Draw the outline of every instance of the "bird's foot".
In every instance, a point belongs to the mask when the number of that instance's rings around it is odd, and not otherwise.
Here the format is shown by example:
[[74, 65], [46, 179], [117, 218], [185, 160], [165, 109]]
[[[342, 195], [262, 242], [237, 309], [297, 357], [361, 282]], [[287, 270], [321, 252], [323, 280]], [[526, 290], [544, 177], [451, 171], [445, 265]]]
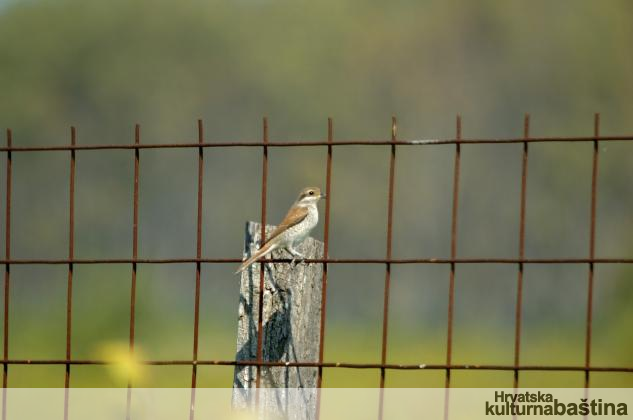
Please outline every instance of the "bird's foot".
[[289, 247], [288, 250], [291, 254], [293, 258], [292, 257], [291, 264], [291, 268], [295, 267], [297, 263], [297, 258], [298, 260], [299, 258], [300, 262], [304, 262], [305, 256], [292, 247]]
[[297, 265], [306, 263], [305, 262], [305, 258], [303, 257], [296, 257], [291, 260], [291, 268], [293, 268], [294, 269]]

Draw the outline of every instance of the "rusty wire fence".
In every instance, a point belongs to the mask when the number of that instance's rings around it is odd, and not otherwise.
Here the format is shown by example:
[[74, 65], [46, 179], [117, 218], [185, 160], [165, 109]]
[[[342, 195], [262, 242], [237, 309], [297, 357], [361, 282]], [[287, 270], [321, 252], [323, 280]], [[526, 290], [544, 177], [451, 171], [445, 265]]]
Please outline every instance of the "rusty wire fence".
[[[198, 365], [257, 366], [259, 383], [259, 368], [263, 366], [298, 366], [318, 368], [318, 386], [322, 384], [324, 368], [374, 369], [380, 371], [379, 387], [384, 388], [387, 370], [444, 370], [446, 388], [451, 388], [451, 373], [456, 370], [512, 371], [514, 376], [514, 386], [519, 387], [520, 371], [569, 371], [584, 372], [584, 385], [590, 387], [591, 372], [633, 372], [633, 366], [594, 366], [591, 358], [595, 264], [632, 264], [633, 258], [595, 258], [597, 184], [600, 143], [612, 141], [632, 141], [633, 135], [601, 136], [600, 131], [600, 115], [595, 114], [593, 136], [579, 137], [531, 137], [530, 132], [530, 117], [525, 115], [522, 138], [462, 138], [461, 117], [457, 116], [455, 138], [424, 140], [402, 140], [397, 137], [396, 118], [392, 119], [391, 138], [387, 140], [334, 140], [332, 120], [328, 120], [327, 139], [318, 141], [269, 141], [268, 122], [264, 117], [261, 141], [241, 142], [205, 142], [202, 120], [198, 121], [198, 141], [189, 143], [150, 144], [142, 143], [139, 124], [135, 128], [134, 144], [79, 145], [76, 141], [76, 130], [72, 126], [69, 145], [63, 146], [13, 147], [11, 130], [6, 131], [6, 146], [0, 148], [6, 155], [6, 174], [5, 257], [0, 262], [4, 265], [3, 386], [6, 390], [11, 365], [65, 365], [64, 385], [69, 388], [73, 365], [107, 365], [112, 361], [72, 358], [71, 348], [73, 305], [73, 268], [79, 264], [129, 264], [131, 268], [129, 318], [129, 352], [133, 355], [135, 347], [135, 312], [138, 264], [167, 264], [186, 263], [195, 265], [194, 320], [190, 360], [142, 360], [141, 364], [191, 366], [191, 381], [192, 393], [191, 418], [194, 414]], [[249, 361], [199, 359], [198, 354], [201, 264], [236, 264], [242, 261], [238, 258], [202, 258], [203, 179], [205, 149], [245, 147], [262, 149], [261, 198], [262, 238], [267, 219], [268, 148], [319, 146], [327, 148], [326, 182], [325, 193], [331, 198], [333, 149], [345, 146], [384, 147], [389, 152], [389, 170], [388, 177], [386, 255], [379, 259], [330, 258], [329, 253], [330, 199], [325, 201], [324, 232], [324, 258], [305, 261], [323, 264], [319, 361], [279, 362], [263, 360], [262, 339], [262, 317], [260, 312], [258, 328], [257, 359]], [[583, 142], [593, 143], [590, 199], [586, 202], [590, 209], [589, 228], [589, 241], [586, 258], [525, 258], [526, 191], [530, 143], [543, 143], [556, 142], [560, 143]], [[461, 146], [465, 145], [521, 143], [522, 149], [518, 248], [516, 258], [459, 258], [457, 254]], [[392, 257], [392, 232], [397, 153], [398, 148], [431, 146], [434, 145], [454, 145], [450, 242], [450, 258], [421, 258], [397, 259]], [[527, 365], [521, 363], [521, 339], [524, 268], [526, 264], [578, 264], [587, 266], [585, 287], [587, 292], [584, 349], [584, 365]], [[143, 149], [167, 149], [172, 148], [198, 149], [196, 256], [189, 258], [139, 258], [138, 247], [140, 155]], [[133, 219], [132, 256], [124, 259], [79, 259], [74, 257], [75, 219], [75, 172], [77, 150], [94, 151], [107, 149], [129, 150], [133, 155]], [[455, 270], [457, 265], [482, 263], [516, 265], [516, 287], [513, 364], [454, 364], [452, 360], [455, 299]], [[69, 172], [68, 257], [63, 259], [13, 259], [11, 252], [12, 154], [36, 152], [69, 153]], [[448, 294], [447, 334], [445, 364], [387, 364], [391, 275], [393, 264], [440, 264], [450, 266]], [[385, 266], [382, 320], [380, 363], [357, 363], [324, 360], [324, 340], [326, 324], [328, 264], [376, 264]], [[12, 322], [9, 317], [11, 278], [12, 265], [67, 265], [66, 334], [66, 357], [62, 359], [10, 359], [9, 330]], [[259, 307], [262, 311], [263, 270], [260, 270]], [[68, 393], [66, 399], [64, 417], [68, 417]], [[381, 397], [379, 417], [383, 410]], [[128, 390], [128, 406], [132, 394]], [[2, 418], [6, 418], [5, 403]], [[129, 389], [135, 385], [130, 380]]]

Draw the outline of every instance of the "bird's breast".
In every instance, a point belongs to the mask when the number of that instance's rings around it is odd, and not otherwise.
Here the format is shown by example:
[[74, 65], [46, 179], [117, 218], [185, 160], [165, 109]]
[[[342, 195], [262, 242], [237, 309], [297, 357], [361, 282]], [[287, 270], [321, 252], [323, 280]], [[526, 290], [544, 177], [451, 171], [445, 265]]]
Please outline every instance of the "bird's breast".
[[313, 228], [317, 225], [318, 221], [318, 211], [314, 208], [310, 208], [307, 217], [299, 223], [289, 228], [285, 233], [285, 239], [289, 241], [294, 241], [299, 242], [306, 238]]
[[307, 229], [310, 230], [316, 226], [318, 222], [318, 212], [315, 205], [309, 208], [309, 210], [308, 215], [304, 221], [306, 224]]

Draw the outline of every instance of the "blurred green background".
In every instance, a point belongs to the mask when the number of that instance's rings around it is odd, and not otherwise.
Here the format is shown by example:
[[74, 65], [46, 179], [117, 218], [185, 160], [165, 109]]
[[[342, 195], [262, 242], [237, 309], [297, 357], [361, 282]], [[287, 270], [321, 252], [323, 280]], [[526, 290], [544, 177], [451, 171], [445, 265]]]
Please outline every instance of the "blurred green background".
[[[77, 0], [0, 0], [0, 126], [14, 129], [14, 146], [69, 144], [69, 125], [77, 126], [79, 144], [132, 143], [135, 123], [141, 123], [141, 142], [196, 142], [196, 118], [204, 119], [206, 141], [260, 140], [262, 115], [269, 118], [271, 140], [318, 140], [326, 137], [328, 115], [334, 119], [334, 139], [389, 139], [392, 114], [397, 116], [400, 139], [454, 137], [456, 113], [463, 114], [463, 137], [521, 136], [523, 113], [532, 113], [532, 135], [592, 135], [594, 112], [602, 112], [602, 134], [633, 133], [633, 24], [633, 3], [626, 1], [341, 1], [242, 0], [229, 2], [144, 0], [81, 1]], [[588, 257], [592, 144], [587, 143], [531, 144], [527, 186], [526, 257]], [[522, 145], [463, 146], [457, 252], [460, 257], [517, 257], [518, 229]], [[521, 360], [523, 364], [583, 365], [588, 267], [582, 264], [525, 266]], [[394, 216], [393, 258], [449, 256], [453, 145], [398, 148]], [[385, 257], [389, 147], [336, 147], [333, 156], [330, 251], [332, 257]], [[139, 256], [144, 258], [195, 257], [197, 154], [195, 149], [141, 150]], [[132, 151], [78, 151], [77, 155], [75, 256], [79, 258], [130, 258], [132, 243]], [[457, 266], [453, 363], [513, 364], [517, 266], [488, 264]], [[13, 154], [12, 253], [13, 258], [66, 258], [68, 250], [68, 152]], [[445, 360], [449, 270], [445, 265], [408, 265], [393, 267], [388, 362], [442, 364]], [[255, 148], [205, 149], [203, 256], [239, 258], [243, 244], [244, 221], [260, 218], [261, 150]], [[136, 338], [141, 356], [150, 359], [189, 359], [192, 353], [195, 268], [192, 264], [139, 265]], [[333, 265], [330, 269], [325, 355], [327, 361], [379, 362], [384, 266]], [[125, 264], [75, 266], [72, 348], [73, 358], [116, 357], [127, 352], [131, 268]], [[65, 351], [66, 266], [15, 266], [11, 268], [9, 358], [64, 358]], [[632, 143], [606, 141], [600, 145], [596, 247], [597, 257], [633, 257]], [[596, 266], [592, 363], [597, 366], [633, 366], [633, 270], [629, 265], [601, 264]], [[202, 265], [200, 359], [234, 359], [238, 287], [233, 264]], [[301, 187], [326, 184], [324, 147], [270, 149], [268, 221], [279, 221]], [[9, 387], [55, 387], [64, 385], [64, 366], [9, 366]], [[72, 366], [71, 387], [126, 386], [127, 378], [115, 369], [101, 366]], [[138, 386], [190, 386], [191, 366], [143, 368], [135, 380]], [[378, 370], [325, 369], [324, 386], [379, 386]], [[583, 386], [583, 372], [522, 372], [521, 386]], [[444, 386], [443, 371], [387, 371], [387, 386]], [[456, 371], [453, 386], [512, 386], [512, 372]], [[233, 368], [204, 366], [199, 368], [198, 386], [231, 386]], [[592, 386], [633, 387], [631, 373], [591, 373]], [[5, 208], [6, 158], [0, 159], [0, 205]], [[314, 235], [322, 239], [322, 224]]]

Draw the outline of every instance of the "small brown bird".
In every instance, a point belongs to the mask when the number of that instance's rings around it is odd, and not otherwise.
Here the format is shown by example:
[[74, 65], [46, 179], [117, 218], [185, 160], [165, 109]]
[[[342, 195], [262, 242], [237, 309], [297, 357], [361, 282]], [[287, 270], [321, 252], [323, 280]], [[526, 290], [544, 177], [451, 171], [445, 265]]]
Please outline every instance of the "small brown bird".
[[304, 256], [295, 249], [309, 234], [312, 229], [318, 224], [318, 213], [317, 204], [320, 199], [327, 197], [321, 194], [321, 190], [317, 187], [309, 187], [303, 189], [294, 203], [282, 221], [270, 235], [260, 249], [255, 252], [252, 256], [242, 263], [236, 272], [236, 274], [246, 269], [253, 263], [269, 254], [274, 250], [280, 248], [286, 248], [293, 256], [292, 264], [298, 258], [304, 258]]

